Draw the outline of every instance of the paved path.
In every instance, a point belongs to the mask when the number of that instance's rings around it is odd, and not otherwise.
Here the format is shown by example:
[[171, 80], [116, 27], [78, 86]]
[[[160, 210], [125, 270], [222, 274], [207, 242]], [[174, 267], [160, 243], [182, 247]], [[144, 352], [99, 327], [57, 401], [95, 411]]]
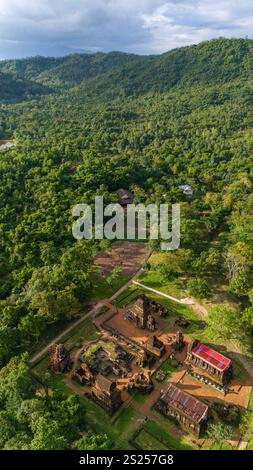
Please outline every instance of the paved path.
[[145, 285], [134, 280], [133, 279], [132, 283], [142, 288], [152, 292], [169, 299], [180, 304], [185, 304], [190, 305], [194, 304], [194, 302], [193, 300], [189, 298], [183, 299], [180, 300], [167, 294], [157, 290], [149, 287]]

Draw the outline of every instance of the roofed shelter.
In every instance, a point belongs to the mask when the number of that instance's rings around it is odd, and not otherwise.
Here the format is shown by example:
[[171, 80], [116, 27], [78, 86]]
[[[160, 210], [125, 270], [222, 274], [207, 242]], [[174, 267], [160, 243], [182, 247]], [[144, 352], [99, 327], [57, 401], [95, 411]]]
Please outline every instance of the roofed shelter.
[[233, 373], [231, 360], [226, 357], [208, 346], [196, 339], [190, 343], [188, 347], [187, 360], [193, 365], [197, 367], [206, 371], [217, 382], [222, 385], [227, 385], [231, 381]]
[[133, 203], [133, 199], [134, 199], [133, 193], [132, 193], [128, 190], [121, 188], [119, 188], [116, 192], [117, 195], [120, 203], [123, 207]]
[[171, 383], [163, 390], [157, 403], [157, 407], [160, 412], [166, 416], [176, 419], [182, 427], [199, 438], [202, 427], [208, 418], [209, 409], [206, 404], [189, 394], [185, 392], [175, 385]]

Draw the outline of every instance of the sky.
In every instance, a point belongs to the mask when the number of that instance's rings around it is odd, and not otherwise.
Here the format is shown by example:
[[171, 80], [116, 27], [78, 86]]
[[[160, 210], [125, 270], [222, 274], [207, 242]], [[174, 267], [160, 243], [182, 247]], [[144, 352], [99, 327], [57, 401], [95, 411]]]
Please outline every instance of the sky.
[[34, 55], [57, 56], [75, 52], [120, 51], [142, 54], [159, 54], [174, 48], [192, 44], [196, 44], [204, 40], [222, 36], [229, 37], [253, 37], [253, 0], [247, 0], [87, 0], [0, 0], [0, 59], [25, 57]]

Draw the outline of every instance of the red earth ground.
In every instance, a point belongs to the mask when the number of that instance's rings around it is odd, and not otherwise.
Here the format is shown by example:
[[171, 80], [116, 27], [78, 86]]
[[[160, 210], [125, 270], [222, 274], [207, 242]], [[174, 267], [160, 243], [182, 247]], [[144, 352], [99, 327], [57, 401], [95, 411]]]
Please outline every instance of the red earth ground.
[[95, 265], [99, 266], [101, 270], [101, 274], [105, 277], [111, 274], [114, 267], [121, 267], [123, 276], [132, 277], [136, 272], [139, 267], [144, 263], [147, 258], [150, 251], [148, 247], [145, 243], [121, 241], [115, 241], [112, 246], [111, 250], [103, 251], [96, 256], [94, 261]]

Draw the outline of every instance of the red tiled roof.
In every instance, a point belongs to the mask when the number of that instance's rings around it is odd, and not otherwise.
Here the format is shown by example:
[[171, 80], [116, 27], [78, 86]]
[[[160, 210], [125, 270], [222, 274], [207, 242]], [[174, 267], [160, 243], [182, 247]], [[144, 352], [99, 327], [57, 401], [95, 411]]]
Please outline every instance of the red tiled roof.
[[208, 410], [208, 406], [196, 398], [189, 394], [183, 391], [176, 386], [170, 383], [164, 392], [162, 392], [161, 399], [163, 401], [167, 404], [171, 405], [175, 408], [192, 418], [194, 421], [199, 422], [206, 416]]
[[227, 358], [218, 352], [200, 342], [192, 349], [192, 353], [212, 366], [221, 371], [223, 371], [230, 365], [231, 361]]

